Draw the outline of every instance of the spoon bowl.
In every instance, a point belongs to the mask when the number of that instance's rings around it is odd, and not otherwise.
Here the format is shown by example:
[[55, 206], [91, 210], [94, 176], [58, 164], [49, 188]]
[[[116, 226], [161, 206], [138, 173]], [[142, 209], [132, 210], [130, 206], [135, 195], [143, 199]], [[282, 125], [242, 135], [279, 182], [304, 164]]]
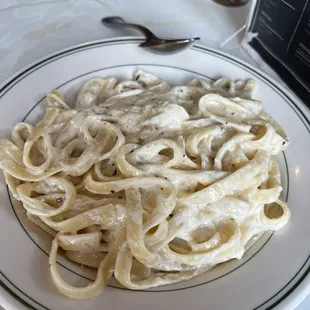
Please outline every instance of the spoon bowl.
[[159, 54], [172, 54], [180, 52], [188, 48], [200, 40], [200, 38], [196, 37], [198, 38], [184, 39], [169, 40], [163, 39], [151, 40], [140, 44], [139, 46], [148, 49], [153, 52]]

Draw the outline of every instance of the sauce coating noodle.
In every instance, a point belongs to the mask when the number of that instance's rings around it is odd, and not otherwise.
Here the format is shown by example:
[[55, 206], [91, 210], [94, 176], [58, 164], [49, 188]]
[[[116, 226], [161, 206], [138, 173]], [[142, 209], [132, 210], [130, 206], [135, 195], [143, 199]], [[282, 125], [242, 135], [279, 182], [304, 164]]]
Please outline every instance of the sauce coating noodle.
[[[282, 129], [264, 112], [261, 102], [251, 99], [256, 84], [252, 81], [232, 81], [224, 77], [212, 83], [196, 79], [187, 86], [172, 87], [151, 74], [138, 70], [131, 80], [118, 83], [115, 78], [94, 78], [86, 82], [81, 89], [74, 108], [67, 104], [62, 94], [55, 90], [46, 96], [47, 112], [38, 124], [19, 123], [12, 129], [12, 140], [0, 139], [0, 168], [4, 171], [5, 179], [14, 198], [21, 201], [29, 219], [53, 236], [49, 267], [53, 283], [62, 294], [73, 299], [87, 299], [101, 293], [112, 274], [124, 286], [131, 289], [145, 289], [186, 280], [205, 272], [220, 263], [233, 259], [240, 259], [251, 243], [265, 231], [278, 230], [286, 224], [290, 217], [289, 207], [280, 198], [282, 187], [279, 167], [273, 156], [286, 149], [290, 142]], [[63, 280], [57, 270], [56, 258], [59, 246], [64, 250], [66, 257], [78, 263], [98, 269], [95, 282], [83, 288], [72, 286]]]

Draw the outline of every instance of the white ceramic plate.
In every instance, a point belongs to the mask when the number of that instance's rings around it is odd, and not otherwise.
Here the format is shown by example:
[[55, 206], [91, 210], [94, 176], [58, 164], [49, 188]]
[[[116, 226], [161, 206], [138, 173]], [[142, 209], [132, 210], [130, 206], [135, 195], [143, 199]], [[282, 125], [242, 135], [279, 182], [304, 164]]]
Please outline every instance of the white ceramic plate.
[[[310, 234], [310, 191], [308, 187], [310, 180], [310, 166], [308, 158], [310, 151], [310, 124], [308, 111], [297, 99], [263, 73], [233, 57], [201, 46], [196, 46], [180, 54], [169, 56], [154, 55], [138, 47], [139, 38], [123, 38], [90, 43], [61, 51], [45, 58], [29, 66], [4, 83], [0, 88], [0, 136], [9, 137], [13, 125], [22, 120], [34, 123], [42, 114], [43, 99], [47, 93], [56, 87], [66, 94], [67, 99], [72, 98], [83, 82], [91, 77], [105, 77], [114, 76], [121, 80], [130, 78], [135, 69], [140, 68], [155, 74], [172, 84], [184, 84], [196, 77], [211, 79], [227, 76], [233, 79], [255, 79], [260, 87], [255, 97], [263, 101], [266, 111], [275, 118], [291, 138], [292, 143], [286, 152], [279, 157], [285, 190], [283, 194], [291, 207], [292, 215], [289, 225], [277, 234], [265, 234], [245, 255], [241, 261], [236, 260], [220, 265], [206, 274], [185, 282], [148, 291], [132, 291], [117, 287], [117, 283], [112, 281], [103, 294], [89, 301], [72, 301], [59, 294], [51, 282], [48, 271], [48, 256], [51, 240], [48, 235], [27, 221], [22, 207], [10, 198], [2, 176], [0, 180], [0, 280], [2, 287], [0, 291], [0, 304], [9, 309], [23, 309], [27, 308], [56, 310], [63, 309], [120, 309], [124, 308], [139, 310], [167, 309], [171, 308], [182, 309], [233, 310], [292, 309], [305, 297], [310, 284], [310, 244], [308, 238]], [[59, 268], [64, 278], [74, 284], [87, 284], [87, 278], [92, 279], [95, 275], [86, 268], [82, 268], [59, 257]]]

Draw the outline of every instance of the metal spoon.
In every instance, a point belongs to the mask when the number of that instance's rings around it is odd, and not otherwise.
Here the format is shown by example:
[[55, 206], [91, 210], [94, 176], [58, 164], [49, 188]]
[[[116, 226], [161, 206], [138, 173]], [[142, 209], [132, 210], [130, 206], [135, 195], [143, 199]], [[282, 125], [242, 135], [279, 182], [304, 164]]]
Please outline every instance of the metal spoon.
[[134, 28], [138, 30], [143, 33], [146, 37], [146, 41], [140, 44], [139, 46], [147, 49], [155, 53], [160, 54], [172, 54], [180, 52], [191, 46], [195, 43], [200, 40], [200, 38], [180, 39], [171, 40], [167, 39], [163, 39], [159, 38], [153, 34], [150, 30], [145, 27], [141, 25], [129, 23], [125, 22], [121, 17], [114, 16], [112, 17], [107, 17], [102, 19], [101, 22], [105, 25], [119, 27], [129, 27]]

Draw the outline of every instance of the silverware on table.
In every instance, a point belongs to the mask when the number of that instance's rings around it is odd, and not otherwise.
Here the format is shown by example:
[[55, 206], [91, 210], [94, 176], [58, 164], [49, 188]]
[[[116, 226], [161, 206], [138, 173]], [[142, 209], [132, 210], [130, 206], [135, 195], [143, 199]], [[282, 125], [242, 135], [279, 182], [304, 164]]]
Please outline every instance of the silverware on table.
[[212, 0], [219, 4], [226, 6], [236, 7], [244, 5], [248, 3], [250, 1], [248, 0]]
[[150, 30], [145, 27], [141, 25], [129, 23], [125, 22], [121, 17], [114, 16], [112, 17], [107, 17], [102, 19], [101, 21], [104, 25], [116, 27], [130, 27], [138, 30], [143, 33], [146, 37], [146, 41], [138, 46], [149, 49], [148, 50], [158, 54], [172, 54], [180, 52], [191, 46], [195, 43], [201, 39], [198, 37], [194, 38], [182, 39], [176, 39], [172, 40], [168, 39], [163, 39], [159, 38], [153, 34]]

